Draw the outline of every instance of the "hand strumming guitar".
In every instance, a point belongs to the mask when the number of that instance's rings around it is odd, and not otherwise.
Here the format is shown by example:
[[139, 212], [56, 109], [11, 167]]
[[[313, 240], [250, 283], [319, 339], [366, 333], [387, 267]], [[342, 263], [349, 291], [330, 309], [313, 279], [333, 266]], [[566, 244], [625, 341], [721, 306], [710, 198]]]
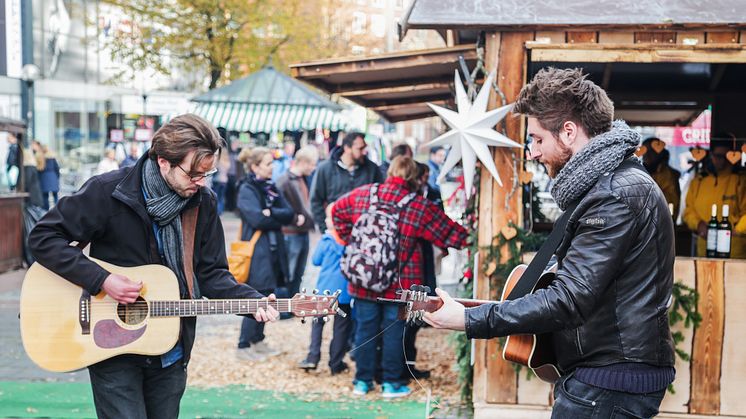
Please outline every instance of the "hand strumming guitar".
[[443, 306], [436, 311], [431, 313], [425, 312], [423, 316], [423, 320], [435, 328], [461, 331], [465, 330], [465, 307], [461, 304], [457, 302], [445, 291], [436, 287], [435, 293], [443, 300]]
[[134, 303], [140, 295], [140, 292], [142, 288], [142, 282], [135, 282], [122, 275], [111, 273], [104, 281], [102, 288], [106, 293], [108, 295], [119, 303], [125, 304]]

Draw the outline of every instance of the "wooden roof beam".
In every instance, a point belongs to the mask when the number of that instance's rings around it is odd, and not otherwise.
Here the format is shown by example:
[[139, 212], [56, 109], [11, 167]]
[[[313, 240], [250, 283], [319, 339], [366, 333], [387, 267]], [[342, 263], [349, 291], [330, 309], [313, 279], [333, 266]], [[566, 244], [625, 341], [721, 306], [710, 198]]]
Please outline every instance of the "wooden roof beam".
[[438, 82], [434, 83], [415, 84], [400, 86], [396, 86], [384, 88], [376, 88], [346, 92], [342, 94], [342, 96], [349, 97], [363, 96], [375, 94], [381, 95], [386, 94], [395, 94], [421, 91], [426, 90], [448, 89], [450, 91], [451, 87], [451, 83], [445, 82]]

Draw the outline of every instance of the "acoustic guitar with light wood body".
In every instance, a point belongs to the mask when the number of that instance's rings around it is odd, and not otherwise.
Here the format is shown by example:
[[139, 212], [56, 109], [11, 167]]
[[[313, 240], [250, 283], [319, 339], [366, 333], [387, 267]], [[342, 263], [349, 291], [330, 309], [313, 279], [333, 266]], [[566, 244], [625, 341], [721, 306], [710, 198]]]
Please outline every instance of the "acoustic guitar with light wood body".
[[136, 303], [120, 304], [102, 291], [94, 296], [37, 263], [30, 267], [23, 281], [20, 302], [21, 336], [26, 353], [38, 366], [49, 371], [62, 372], [77, 370], [112, 357], [125, 354], [160, 355], [169, 351], [178, 341], [180, 330], [180, 318], [214, 314], [253, 314], [260, 308], [274, 307], [279, 312], [289, 312], [299, 317], [332, 315], [338, 312], [338, 291], [333, 294], [309, 295], [297, 294], [292, 298], [272, 301], [257, 299], [180, 300], [177, 276], [168, 268], [162, 265], [148, 265], [133, 267], [121, 267], [90, 258], [109, 272], [119, 274], [144, 284]]
[[[524, 334], [508, 335], [502, 353], [503, 359], [528, 367], [542, 380], [553, 384], [560, 376], [554, 351], [551, 333], [544, 334]], [[440, 297], [428, 295], [429, 287], [415, 285], [409, 290], [398, 290], [396, 299], [378, 298], [378, 301], [400, 304], [399, 318], [411, 322], [421, 322], [423, 312], [435, 312], [444, 304]], [[501, 295], [501, 301], [505, 300], [525, 272], [527, 265], [522, 264], [513, 269], [506, 282]], [[556, 265], [542, 274], [531, 292], [548, 287], [555, 277]], [[495, 303], [495, 301], [454, 298], [455, 301], [467, 307], [474, 307], [486, 304]]]

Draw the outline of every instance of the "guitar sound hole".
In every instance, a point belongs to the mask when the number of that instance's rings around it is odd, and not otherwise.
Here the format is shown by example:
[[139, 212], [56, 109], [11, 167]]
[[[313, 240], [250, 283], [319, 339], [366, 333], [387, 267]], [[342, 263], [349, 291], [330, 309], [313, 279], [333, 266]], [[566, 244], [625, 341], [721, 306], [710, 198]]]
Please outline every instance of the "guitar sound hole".
[[141, 297], [139, 297], [134, 303], [126, 304], [118, 304], [117, 309], [117, 315], [122, 322], [128, 325], [136, 325], [143, 322], [146, 318], [148, 313], [148, 306], [146, 301]]

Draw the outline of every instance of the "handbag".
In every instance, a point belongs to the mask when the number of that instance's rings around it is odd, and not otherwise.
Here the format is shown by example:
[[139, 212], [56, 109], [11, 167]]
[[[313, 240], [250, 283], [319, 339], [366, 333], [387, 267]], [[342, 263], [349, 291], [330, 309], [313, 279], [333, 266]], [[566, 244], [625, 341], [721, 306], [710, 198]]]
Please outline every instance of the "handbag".
[[230, 273], [232, 274], [238, 283], [247, 283], [254, 250], [257, 242], [261, 235], [261, 230], [256, 230], [249, 241], [240, 240], [240, 236], [242, 229], [242, 224], [239, 229], [239, 240], [231, 243], [230, 254], [227, 259]]

